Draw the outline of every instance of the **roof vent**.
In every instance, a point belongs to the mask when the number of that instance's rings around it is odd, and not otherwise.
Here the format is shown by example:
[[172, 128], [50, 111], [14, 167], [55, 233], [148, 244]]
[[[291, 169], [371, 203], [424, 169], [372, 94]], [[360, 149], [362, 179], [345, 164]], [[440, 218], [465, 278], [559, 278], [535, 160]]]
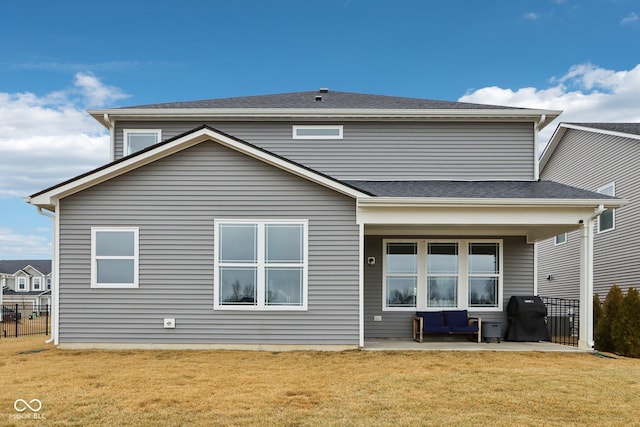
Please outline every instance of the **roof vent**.
[[315, 97], [315, 101], [317, 102], [319, 101], [323, 101], [323, 97], [320, 95], [316, 95]]
[[328, 93], [329, 91], [329, 89], [327, 88], [320, 88], [319, 92], [322, 93]]

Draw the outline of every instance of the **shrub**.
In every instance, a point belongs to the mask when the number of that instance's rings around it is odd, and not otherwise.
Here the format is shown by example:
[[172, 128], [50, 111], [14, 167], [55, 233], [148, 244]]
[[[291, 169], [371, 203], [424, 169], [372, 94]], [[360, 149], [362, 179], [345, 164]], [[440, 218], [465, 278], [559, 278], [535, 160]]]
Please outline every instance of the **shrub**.
[[605, 299], [599, 319], [594, 334], [595, 346], [597, 350], [612, 352], [617, 352], [614, 343], [618, 341], [614, 334], [614, 326], [624, 298], [621, 290], [615, 283], [610, 289]]
[[613, 344], [616, 352], [625, 356], [631, 357], [640, 358], [640, 294], [635, 288], [630, 288], [623, 300], [617, 317], [612, 324], [612, 332]]

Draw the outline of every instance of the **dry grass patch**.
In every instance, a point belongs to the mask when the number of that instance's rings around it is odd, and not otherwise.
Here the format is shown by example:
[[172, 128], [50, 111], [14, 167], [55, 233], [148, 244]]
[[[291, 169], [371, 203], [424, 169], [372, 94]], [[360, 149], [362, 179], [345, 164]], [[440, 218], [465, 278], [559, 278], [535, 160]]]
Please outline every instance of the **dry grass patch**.
[[83, 351], [59, 350], [44, 344], [42, 336], [0, 341], [0, 371], [4, 380], [0, 393], [0, 425], [24, 425], [25, 421], [12, 419], [14, 400], [41, 399], [44, 408], [40, 411], [43, 425], [256, 425], [456, 425], [479, 426], [491, 425], [552, 426], [581, 425], [638, 425], [637, 412], [640, 399], [640, 360], [599, 358], [589, 354], [468, 352], [286, 352], [280, 353], [229, 351]]

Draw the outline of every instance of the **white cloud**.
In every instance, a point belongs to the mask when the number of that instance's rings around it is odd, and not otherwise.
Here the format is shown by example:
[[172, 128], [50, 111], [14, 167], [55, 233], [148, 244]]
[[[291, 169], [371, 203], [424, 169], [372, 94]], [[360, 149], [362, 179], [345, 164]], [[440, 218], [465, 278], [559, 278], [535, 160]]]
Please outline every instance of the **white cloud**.
[[631, 12], [630, 14], [623, 19], [621, 20], [620, 24], [622, 25], [631, 24], [636, 22], [639, 20], [639, 16], [634, 12]]
[[0, 228], [0, 259], [46, 259], [51, 257], [51, 240], [36, 234], [20, 234], [11, 229], [5, 228]]
[[587, 63], [572, 66], [566, 74], [558, 78], [551, 78], [549, 87], [542, 88], [527, 87], [514, 90], [495, 86], [482, 88], [465, 94], [458, 100], [465, 102], [522, 107], [563, 110], [564, 112], [554, 123], [546, 127], [540, 134], [541, 145], [545, 145], [559, 122], [640, 122], [640, 64], [630, 70], [615, 71], [602, 68]]
[[539, 15], [535, 13], [531, 12], [527, 13], [523, 16], [523, 18], [529, 20], [537, 20], [539, 17]]
[[119, 89], [104, 85], [95, 75], [88, 73], [76, 73], [74, 87], [40, 96], [30, 93], [0, 93], [0, 157], [3, 161], [3, 166], [0, 170], [0, 198], [13, 197], [23, 197], [77, 175], [105, 163], [109, 160], [108, 148], [109, 140], [108, 132], [83, 110], [87, 107], [99, 107], [127, 96]]

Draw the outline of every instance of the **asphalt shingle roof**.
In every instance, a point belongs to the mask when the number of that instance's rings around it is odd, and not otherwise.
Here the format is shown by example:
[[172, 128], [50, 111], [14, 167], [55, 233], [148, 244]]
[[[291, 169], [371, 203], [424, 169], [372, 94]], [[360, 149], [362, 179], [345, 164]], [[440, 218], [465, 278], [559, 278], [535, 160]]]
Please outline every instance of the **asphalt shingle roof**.
[[613, 197], [550, 181], [363, 181], [349, 180], [343, 182], [378, 197], [423, 197], [446, 198], [482, 198], [549, 199], [616, 199]]
[[608, 123], [567, 123], [573, 125], [609, 131], [632, 134], [636, 135], [640, 135], [640, 123], [622, 123], [610, 122]]
[[30, 265], [35, 268], [40, 272], [46, 275], [51, 272], [51, 260], [0, 260], [0, 273], [9, 274], [13, 274], [22, 269]]
[[[448, 101], [388, 96], [346, 92], [330, 91], [311, 91], [264, 95], [200, 100], [196, 101], [163, 103], [124, 107], [123, 109], [137, 108], [152, 109], [160, 109], [219, 108], [223, 109], [230, 108], [277, 108], [344, 109], [518, 109], [520, 108]], [[316, 99], [321, 96], [321, 100]]]

